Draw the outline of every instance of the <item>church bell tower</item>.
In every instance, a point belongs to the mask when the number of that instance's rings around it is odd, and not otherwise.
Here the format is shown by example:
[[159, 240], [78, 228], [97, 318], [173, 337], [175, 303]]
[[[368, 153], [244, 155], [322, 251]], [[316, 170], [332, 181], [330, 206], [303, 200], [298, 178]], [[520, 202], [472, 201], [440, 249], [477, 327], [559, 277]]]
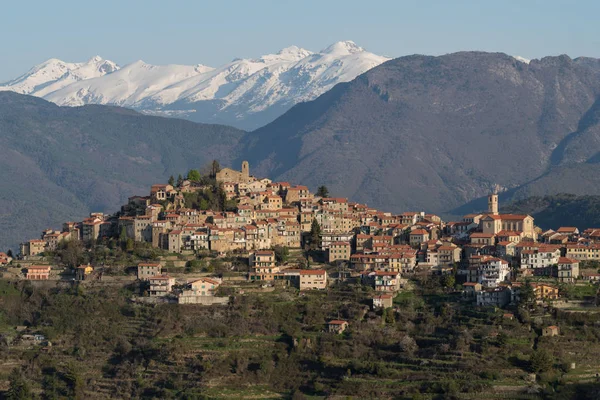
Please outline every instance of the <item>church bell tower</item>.
[[498, 196], [496, 192], [494, 192], [488, 196], [488, 212], [493, 215], [498, 215]]

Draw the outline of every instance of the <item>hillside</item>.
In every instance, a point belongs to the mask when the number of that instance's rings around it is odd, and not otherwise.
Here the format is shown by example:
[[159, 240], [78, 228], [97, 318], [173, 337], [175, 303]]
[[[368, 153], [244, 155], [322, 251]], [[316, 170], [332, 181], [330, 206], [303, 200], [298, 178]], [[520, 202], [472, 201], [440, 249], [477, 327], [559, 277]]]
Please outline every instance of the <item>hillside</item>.
[[510, 204], [503, 208], [501, 212], [512, 213], [531, 214], [535, 219], [535, 223], [543, 229], [555, 229], [562, 226], [574, 226], [578, 228], [582, 231], [588, 228], [595, 228], [600, 227], [600, 196], [578, 196], [571, 194], [560, 194], [541, 197], [537, 196], [517, 201]]
[[254, 129], [274, 120], [297, 103], [314, 99], [340, 82], [346, 82], [389, 59], [369, 52], [350, 41], [335, 43], [320, 51], [314, 52], [294, 46], [287, 47], [274, 54], [268, 54], [255, 58], [237, 59], [216, 68], [203, 65], [151, 65], [140, 60], [121, 67], [110, 61], [95, 57], [84, 63], [68, 63], [54, 58], [34, 67], [18, 78], [0, 85], [0, 90], [8, 90], [40, 97], [60, 105], [77, 106], [88, 104], [117, 105], [137, 110], [149, 114], [179, 117], [197, 122], [225, 124], [247, 130]]
[[214, 158], [226, 162], [230, 159], [232, 147], [244, 133], [231, 127], [198, 124], [182, 120], [147, 116], [124, 109], [102, 106], [89, 106], [74, 108], [60, 107], [41, 99], [8, 92], [0, 92], [0, 146], [2, 153], [0, 160], [0, 203], [2, 207], [0, 214], [0, 249], [16, 248], [18, 241], [38, 236], [41, 228], [59, 227], [62, 222], [83, 216], [93, 210], [114, 212], [129, 196], [146, 193], [152, 183], [165, 182], [171, 174], [184, 173], [191, 168], [200, 168]]
[[580, 174], [582, 170], [595, 169], [600, 149], [598, 119], [600, 87], [600, 67], [591, 59], [571, 59], [567, 56], [549, 57], [525, 63], [502, 53], [463, 52], [436, 57], [415, 55], [396, 59], [376, 67], [348, 83], [338, 85], [312, 102], [300, 104], [272, 123], [246, 136], [240, 144], [241, 158], [249, 159], [256, 173], [282, 180], [305, 183], [314, 188], [325, 183], [332, 192], [379, 208], [400, 211], [410, 209], [443, 212], [485, 195], [496, 185], [526, 197], [532, 192], [539, 194], [570, 192], [573, 186], [592, 194], [600, 193], [600, 186], [588, 184], [596, 179], [594, 173]]

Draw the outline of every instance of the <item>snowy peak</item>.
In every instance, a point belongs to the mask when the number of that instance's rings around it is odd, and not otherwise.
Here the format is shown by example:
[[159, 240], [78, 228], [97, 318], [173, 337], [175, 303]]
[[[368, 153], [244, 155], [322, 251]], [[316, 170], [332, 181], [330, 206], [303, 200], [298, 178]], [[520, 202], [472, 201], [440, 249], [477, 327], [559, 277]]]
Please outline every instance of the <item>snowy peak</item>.
[[215, 68], [202, 65], [152, 65], [139, 60], [121, 68], [113, 62], [96, 55], [83, 63], [67, 63], [53, 58], [35, 67], [22, 76], [0, 87], [0, 90], [10, 90], [34, 95], [64, 106], [78, 106], [88, 104], [108, 104], [128, 107], [148, 113], [186, 117], [198, 122], [223, 123], [246, 129], [252, 129], [270, 121], [299, 102], [312, 100], [341, 82], [346, 82], [389, 59], [368, 52], [352, 41], [340, 41], [317, 53], [295, 46], [286, 47], [275, 53], [247, 59], [236, 59], [225, 65]]
[[364, 52], [365, 50], [352, 41], [341, 41], [335, 43], [319, 52], [322, 54], [327, 54], [335, 56], [341, 56], [359, 53]]
[[293, 45], [282, 49], [276, 54], [278, 55], [287, 57], [291, 59], [299, 60], [308, 56], [312, 54], [312, 52], [308, 50], [301, 48], [297, 46]]
[[511, 56], [518, 61], [528, 64], [529, 64], [531, 60], [520, 56]]
[[83, 63], [70, 63], [54, 58], [45, 61], [35, 66], [23, 75], [0, 86], [0, 90], [9, 90], [24, 94], [30, 94], [42, 97], [46, 94], [77, 81], [89, 79], [105, 75], [113, 72], [119, 69], [118, 65], [110, 60], [106, 60], [99, 56], [95, 56]]

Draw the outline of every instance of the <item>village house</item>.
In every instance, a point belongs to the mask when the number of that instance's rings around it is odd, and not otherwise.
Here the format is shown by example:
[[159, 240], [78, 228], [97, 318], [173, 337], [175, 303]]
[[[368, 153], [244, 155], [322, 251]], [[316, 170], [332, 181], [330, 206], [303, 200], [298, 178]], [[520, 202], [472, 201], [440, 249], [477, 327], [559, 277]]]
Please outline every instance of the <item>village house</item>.
[[574, 227], [559, 227], [556, 232], [563, 235], [570, 237], [574, 236], [579, 235], [579, 231], [578, 228]]
[[137, 266], [137, 279], [142, 280], [147, 280], [151, 277], [161, 275], [162, 271], [161, 263], [139, 263]]
[[334, 242], [329, 245], [328, 254], [328, 262], [333, 263], [339, 260], [346, 261], [350, 260], [351, 250], [351, 246], [349, 242]]
[[33, 239], [21, 244], [20, 247], [20, 254], [24, 257], [37, 256], [45, 251], [46, 241], [39, 239]]
[[275, 262], [275, 251], [269, 250], [251, 251], [249, 258], [249, 264], [252, 271], [249, 276], [249, 280], [259, 280], [270, 281], [275, 279], [275, 275], [281, 271]]
[[155, 275], [157, 276], [152, 276], [148, 278], [149, 288], [148, 292], [150, 296], [164, 296], [170, 293], [175, 282], [175, 279], [167, 275]]
[[430, 233], [423, 229], [416, 229], [412, 231], [411, 230], [409, 237], [409, 242], [411, 246], [415, 247], [419, 247], [421, 243], [428, 241], [430, 239], [429, 234]]
[[27, 268], [27, 270], [26, 279], [31, 280], [48, 280], [50, 275], [51, 267], [49, 266], [35, 266], [33, 265]]
[[206, 296], [213, 296], [220, 285], [222, 283], [214, 278], [205, 278], [200, 278], [191, 282], [187, 286], [187, 290], [191, 291], [193, 295]]
[[476, 298], [476, 302], [477, 306], [484, 306], [503, 307], [510, 303], [512, 297], [510, 288], [504, 286], [501, 286], [482, 290], [477, 292]]
[[94, 270], [92, 266], [89, 264], [85, 265], [82, 265], [78, 266], [75, 270], [75, 279], [79, 281], [81, 281], [85, 280], [88, 276], [92, 274]]
[[388, 308], [393, 306], [393, 295], [391, 294], [379, 294], [381, 295], [377, 295], [372, 298], [372, 305], [373, 309], [382, 308]]
[[559, 257], [557, 265], [557, 269], [556, 276], [560, 282], [571, 283], [575, 282], [575, 280], [579, 278], [579, 261], [564, 257]]
[[347, 328], [348, 326], [348, 322], [343, 320], [332, 320], [328, 322], [328, 332], [332, 333], [339, 334], [343, 333]]
[[463, 288], [463, 297], [474, 298], [476, 298], [478, 292], [482, 290], [482, 286], [480, 283], [474, 282], [466, 282], [462, 284]]
[[510, 276], [510, 270], [508, 262], [499, 258], [489, 258], [480, 264], [478, 271], [478, 282], [481, 283], [483, 287], [489, 288], [498, 286], [501, 283], [509, 280]]
[[558, 263], [561, 253], [560, 249], [551, 245], [541, 245], [534, 249], [521, 251], [521, 263], [520, 265], [522, 269], [534, 269], [550, 267]]
[[559, 335], [559, 328], [560, 327], [552, 325], [554, 326], [550, 326], [542, 328], [542, 336], [550, 337]]
[[363, 283], [374, 288], [376, 292], [393, 293], [400, 291], [400, 273], [396, 272], [374, 271], [367, 271], [362, 273], [362, 277]]
[[300, 272], [299, 287], [300, 291], [305, 290], [314, 289], [321, 290], [327, 288], [327, 272], [324, 270], [301, 270]]
[[554, 300], [559, 298], [559, 291], [558, 287], [551, 285], [543, 283], [531, 283], [535, 296], [537, 300]]

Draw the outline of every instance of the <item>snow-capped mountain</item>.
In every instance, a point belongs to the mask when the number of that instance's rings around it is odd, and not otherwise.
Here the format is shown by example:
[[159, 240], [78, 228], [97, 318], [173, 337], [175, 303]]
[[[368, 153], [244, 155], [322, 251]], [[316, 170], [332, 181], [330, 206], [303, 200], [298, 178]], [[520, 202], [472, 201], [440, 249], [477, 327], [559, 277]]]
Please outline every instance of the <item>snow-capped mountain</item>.
[[294, 46], [254, 59], [237, 59], [218, 68], [213, 68], [202, 65], [191, 66], [179, 65], [154, 66], [138, 61], [120, 68], [116, 64], [96, 57], [85, 63], [79, 64], [67, 63], [53, 59], [37, 66], [21, 77], [0, 86], [0, 90], [10, 90], [42, 97], [59, 105], [74, 106], [89, 104], [107, 104], [129, 107], [146, 113], [178, 116], [199, 122], [228, 124], [245, 129], [255, 129], [278, 117], [298, 102], [312, 100], [330, 89], [337, 83], [348, 81], [389, 59], [369, 52], [350, 41], [336, 43], [316, 53]]
[[90, 79], [106, 75], [118, 70], [119, 66], [112, 61], [106, 60], [99, 56], [95, 56], [86, 62], [82, 63], [69, 63], [56, 59], [50, 59], [34, 67], [26, 73], [19, 77], [13, 80], [0, 85], [0, 90], [9, 90], [24, 94], [31, 94], [40, 97], [53, 92], [78, 81]]

